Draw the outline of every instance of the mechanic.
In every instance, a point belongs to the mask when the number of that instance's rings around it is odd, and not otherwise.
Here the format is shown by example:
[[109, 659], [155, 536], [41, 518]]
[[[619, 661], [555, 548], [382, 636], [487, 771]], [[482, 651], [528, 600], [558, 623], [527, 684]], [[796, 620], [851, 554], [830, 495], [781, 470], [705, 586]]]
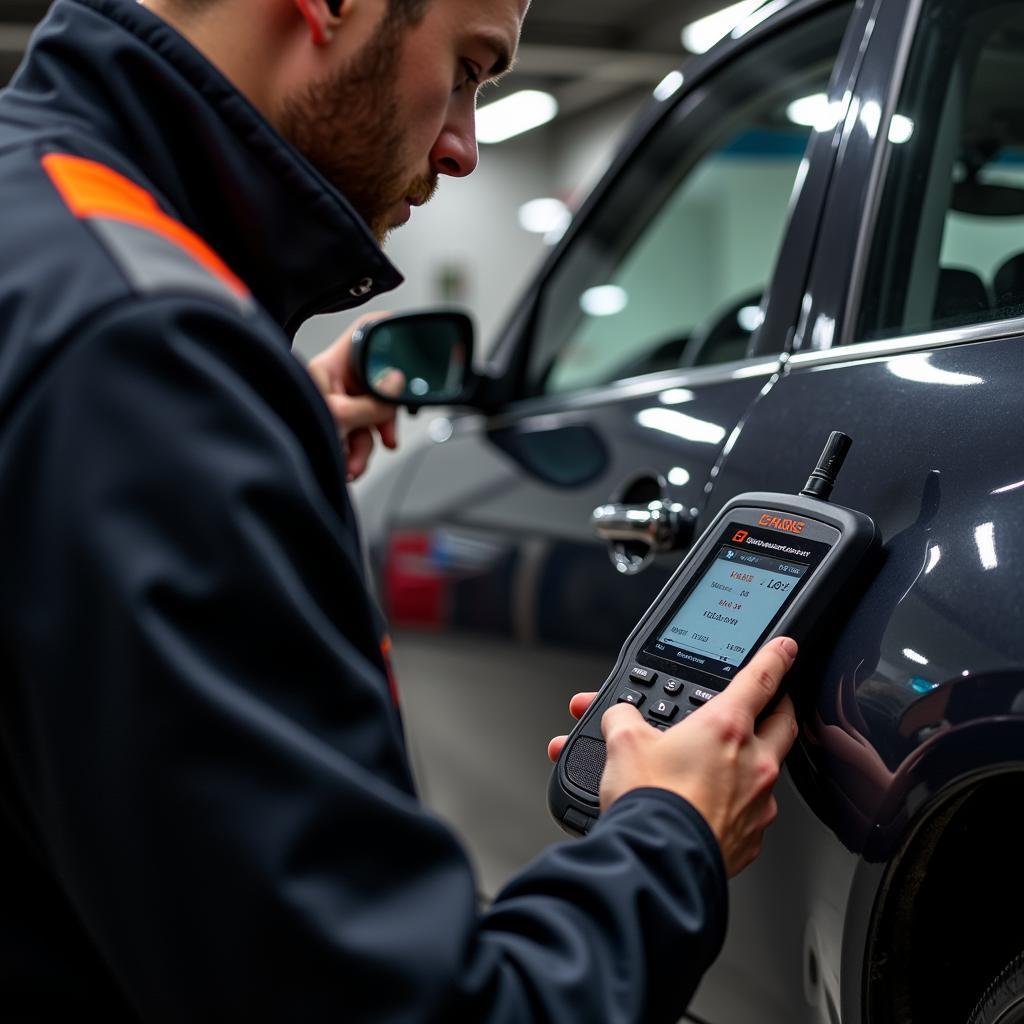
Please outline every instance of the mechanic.
[[[310, 315], [349, 308], [401, 282], [377, 243], [432, 194], [439, 175], [469, 175], [477, 162], [473, 123], [477, 87], [511, 65], [527, 0], [57, 0], [0, 104], [0, 533], [3, 598], [0, 704], [0, 839], [7, 867], [0, 882], [0, 1010], [7, 1021], [70, 1019], [192, 1021], [675, 1021], [724, 940], [727, 878], [753, 860], [776, 810], [771, 788], [797, 729], [788, 700], [755, 731], [754, 723], [796, 655], [793, 641], [772, 642], [718, 699], [663, 734], [625, 705], [607, 712], [603, 816], [588, 838], [551, 847], [480, 913], [472, 873], [459, 841], [417, 802], [345, 482], [364, 467], [374, 428], [393, 445], [393, 412], [346, 388], [347, 336], [310, 373], [290, 353], [292, 335]], [[349, 462], [338, 442], [338, 424], [349, 432]]]

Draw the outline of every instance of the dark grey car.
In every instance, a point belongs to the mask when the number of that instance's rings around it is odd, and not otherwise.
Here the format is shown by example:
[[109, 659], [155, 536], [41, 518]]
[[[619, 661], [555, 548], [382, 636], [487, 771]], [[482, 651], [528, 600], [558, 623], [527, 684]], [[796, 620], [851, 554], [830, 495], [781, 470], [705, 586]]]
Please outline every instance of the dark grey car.
[[[745, 490], [798, 491], [831, 429], [844, 430], [856, 441], [833, 500], [871, 514], [884, 536], [884, 557], [863, 592], [853, 593], [802, 656], [794, 688], [803, 730], [779, 789], [781, 812], [760, 860], [732, 884], [729, 941], [692, 1005], [694, 1020], [740, 1024], [831, 1022], [990, 1024], [1024, 1021], [1024, 910], [1014, 823], [1024, 796], [1024, 398], [1024, 0], [777, 0], [662, 88], [615, 164], [521, 303], [469, 405], [433, 421], [430, 437], [377, 482], [362, 504], [381, 598], [391, 620], [410, 737], [426, 797], [466, 835], [487, 893], [558, 833], [546, 814], [546, 739], [567, 727], [568, 695], [603, 683], [620, 645], [693, 539], [730, 497]], [[593, 508], [611, 503], [638, 531], [611, 552], [590, 524]]]

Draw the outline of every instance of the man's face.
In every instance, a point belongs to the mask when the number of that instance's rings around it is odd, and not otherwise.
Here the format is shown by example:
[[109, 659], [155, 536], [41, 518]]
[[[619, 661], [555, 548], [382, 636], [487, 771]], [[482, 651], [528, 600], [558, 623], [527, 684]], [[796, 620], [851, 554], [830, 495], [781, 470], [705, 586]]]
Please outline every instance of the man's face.
[[464, 176], [473, 172], [478, 160], [475, 126], [476, 98], [480, 84], [503, 72], [514, 55], [528, 0], [430, 0], [422, 19], [412, 25], [385, 18], [371, 39], [328, 79], [315, 82], [283, 105], [280, 130], [351, 202], [379, 240], [409, 219], [412, 208], [428, 201], [435, 192], [439, 175]]

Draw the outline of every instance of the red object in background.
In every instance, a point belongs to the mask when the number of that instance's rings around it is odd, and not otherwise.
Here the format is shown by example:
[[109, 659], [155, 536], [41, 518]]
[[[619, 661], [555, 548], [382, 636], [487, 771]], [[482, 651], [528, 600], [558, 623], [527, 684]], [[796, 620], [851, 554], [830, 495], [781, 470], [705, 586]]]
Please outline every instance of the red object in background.
[[391, 535], [385, 567], [385, 598], [387, 615], [391, 625], [436, 630], [444, 628], [447, 622], [448, 584], [442, 572], [431, 557], [431, 535], [425, 532], [405, 532]]

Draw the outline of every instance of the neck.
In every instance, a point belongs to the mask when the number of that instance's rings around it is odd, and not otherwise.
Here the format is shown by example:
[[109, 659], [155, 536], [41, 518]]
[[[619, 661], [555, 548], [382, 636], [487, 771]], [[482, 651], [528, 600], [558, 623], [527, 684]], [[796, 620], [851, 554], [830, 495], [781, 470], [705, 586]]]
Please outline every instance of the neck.
[[279, 131], [287, 97], [304, 94], [312, 83], [328, 80], [371, 40], [387, 10], [386, 0], [376, 0], [346, 8], [339, 20], [319, 43], [296, 4], [288, 2], [255, 2], [251, 0], [212, 0], [196, 9], [179, 0], [139, 0], [150, 11], [160, 17], [191, 43]]
[[143, 5], [166, 22], [188, 41], [238, 89], [274, 127], [278, 127], [278, 110], [290, 76], [289, 71], [296, 61], [294, 54], [302, 45], [304, 24], [290, 5], [254, 4], [249, 0], [240, 4], [233, 0], [217, 0], [193, 10], [178, 0], [139, 0]]

